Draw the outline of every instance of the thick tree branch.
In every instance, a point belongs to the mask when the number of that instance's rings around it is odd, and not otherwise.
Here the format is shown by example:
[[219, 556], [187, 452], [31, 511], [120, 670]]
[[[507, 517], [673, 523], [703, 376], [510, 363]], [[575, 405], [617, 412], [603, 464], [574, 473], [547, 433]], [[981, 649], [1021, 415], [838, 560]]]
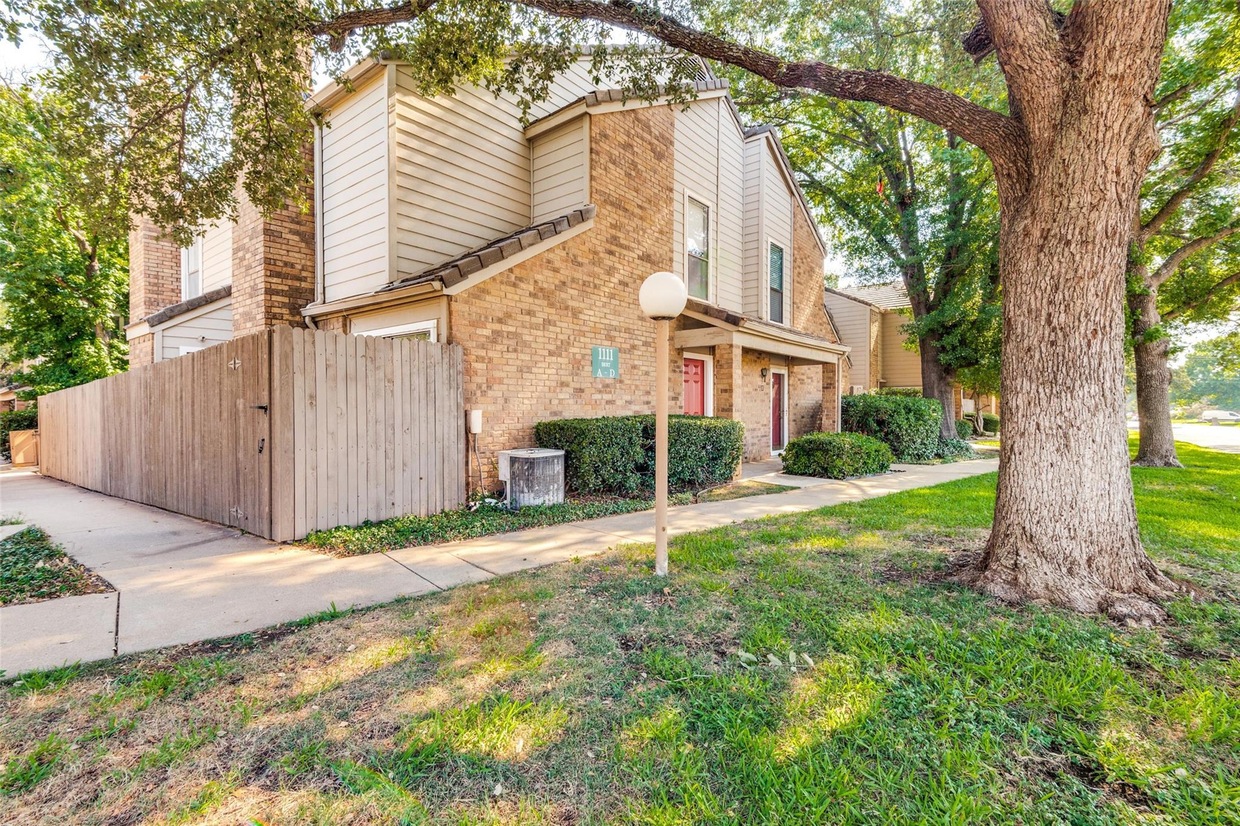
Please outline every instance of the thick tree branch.
[[1189, 257], [1208, 248], [1216, 243], [1240, 232], [1240, 224], [1235, 224], [1224, 228], [1212, 235], [1198, 238], [1183, 245], [1177, 249], [1163, 261], [1161, 265], [1147, 277], [1147, 286], [1151, 289], [1156, 290], [1172, 276]]
[[351, 33], [358, 29], [387, 26], [412, 21], [426, 12], [435, 4], [436, 0], [411, 0], [393, 6], [345, 12], [329, 20], [321, 21], [309, 28], [308, 33], [313, 36], [328, 36], [331, 49], [338, 51], [344, 47], [345, 42]]
[[1230, 112], [1220, 126], [1216, 141], [1182, 186], [1174, 192], [1154, 215], [1143, 224], [1141, 231], [1142, 245], [1170, 219], [1198, 185], [1207, 177], [1226, 148], [1230, 134], [1240, 123], [1240, 81], [1238, 81], [1236, 99]]
[[747, 70], [779, 87], [807, 89], [841, 99], [875, 103], [907, 113], [952, 130], [984, 151], [995, 164], [1011, 170], [1024, 167], [1024, 136], [1019, 124], [1006, 116], [937, 87], [881, 72], [843, 69], [817, 61], [785, 61], [759, 49], [737, 44], [719, 36], [697, 30], [651, 6], [630, 0], [515, 0], [512, 1], [556, 16], [574, 19], [591, 19], [631, 31], [643, 33], [667, 45]]
[[1013, 116], [1023, 124], [1031, 140], [1036, 143], [1049, 141], [1057, 129], [1061, 114], [1060, 103], [1069, 67], [1059, 30], [1064, 21], [1055, 14], [1046, 0], [977, 0], [983, 23], [995, 50], [1008, 87], [1009, 106]]
[[1215, 296], [1219, 291], [1235, 284], [1240, 284], [1240, 271], [1237, 271], [1215, 283], [1196, 298], [1178, 306], [1162, 314], [1162, 321], [1170, 321], [1199, 307]]

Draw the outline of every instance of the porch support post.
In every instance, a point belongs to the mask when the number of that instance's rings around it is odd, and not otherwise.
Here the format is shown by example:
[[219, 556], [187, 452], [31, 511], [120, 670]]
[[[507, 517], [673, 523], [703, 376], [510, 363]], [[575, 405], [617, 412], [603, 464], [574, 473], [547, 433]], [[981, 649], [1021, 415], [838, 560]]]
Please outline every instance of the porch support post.
[[[714, 346], [713, 355], [714, 416], [744, 421], [742, 412], [743, 398], [742, 367], [742, 346], [733, 344], [720, 344]], [[734, 479], [739, 478], [741, 470], [739, 462], [734, 474]]]
[[840, 391], [843, 383], [842, 368], [842, 361], [838, 360], [834, 363], [827, 363], [822, 365], [822, 400], [820, 429], [825, 432], [840, 432]]

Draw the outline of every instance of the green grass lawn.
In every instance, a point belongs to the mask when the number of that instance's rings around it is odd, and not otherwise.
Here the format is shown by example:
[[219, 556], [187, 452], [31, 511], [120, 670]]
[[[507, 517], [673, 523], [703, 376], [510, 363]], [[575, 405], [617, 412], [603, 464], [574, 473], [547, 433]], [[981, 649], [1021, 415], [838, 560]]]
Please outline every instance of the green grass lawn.
[[953, 557], [979, 549], [992, 512], [994, 477], [985, 476], [800, 515], [771, 518], [673, 540], [671, 579], [652, 578], [649, 545], [361, 612], [330, 611], [299, 626], [131, 659], [125, 663], [32, 675], [0, 698], [1, 807], [12, 822], [377, 823], [1240, 824], [1240, 464], [1236, 457], [1180, 445], [1186, 470], [1138, 470], [1134, 473], [1146, 547], [1173, 574], [1193, 579], [1209, 596], [1170, 604], [1174, 622], [1155, 631], [1125, 630], [1097, 619], [1034, 607], [1010, 609], [943, 579]]
[[0, 605], [13, 605], [56, 598], [112, 590], [107, 583], [71, 558], [39, 528], [30, 526], [0, 541]]

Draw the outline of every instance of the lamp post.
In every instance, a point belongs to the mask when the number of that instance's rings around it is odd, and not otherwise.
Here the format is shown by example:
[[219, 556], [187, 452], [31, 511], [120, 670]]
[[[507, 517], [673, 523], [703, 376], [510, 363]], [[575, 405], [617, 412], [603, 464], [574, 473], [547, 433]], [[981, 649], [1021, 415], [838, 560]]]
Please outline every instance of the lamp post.
[[655, 468], [655, 539], [656, 549], [655, 572], [657, 576], [666, 576], [668, 567], [667, 526], [668, 492], [668, 406], [670, 321], [680, 315], [687, 303], [687, 291], [684, 281], [672, 272], [655, 272], [646, 278], [639, 291], [639, 302], [644, 315], [655, 321], [656, 365], [656, 445]]

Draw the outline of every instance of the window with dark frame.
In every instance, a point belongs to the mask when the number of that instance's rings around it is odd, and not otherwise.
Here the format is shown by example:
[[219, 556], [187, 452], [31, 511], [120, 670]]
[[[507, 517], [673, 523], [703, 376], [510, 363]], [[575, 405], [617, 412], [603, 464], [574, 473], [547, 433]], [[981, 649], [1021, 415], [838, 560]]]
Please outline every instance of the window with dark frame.
[[709, 229], [709, 207], [691, 198], [687, 198], [685, 224], [686, 264], [686, 278], [687, 290], [690, 296], [704, 300], [709, 300], [710, 294]]
[[778, 323], [783, 323], [784, 319], [784, 252], [783, 248], [771, 242], [769, 250], [769, 320]]

